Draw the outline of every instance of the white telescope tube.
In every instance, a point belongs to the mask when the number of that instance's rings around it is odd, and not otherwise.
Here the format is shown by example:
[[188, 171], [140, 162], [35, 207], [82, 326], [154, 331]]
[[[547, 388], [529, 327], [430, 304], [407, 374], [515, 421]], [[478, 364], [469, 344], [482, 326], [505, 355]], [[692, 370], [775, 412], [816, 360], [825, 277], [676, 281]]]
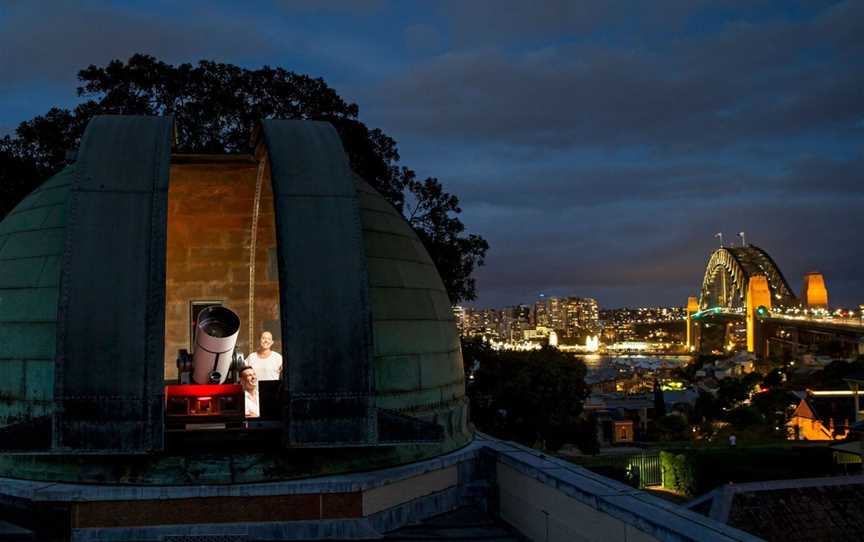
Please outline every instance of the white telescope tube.
[[197, 384], [222, 383], [226, 380], [233, 358], [233, 352], [239, 332], [240, 324], [240, 318], [232, 311], [222, 306], [210, 306], [201, 311], [198, 317], [195, 335], [195, 345], [193, 357], [193, 379]]

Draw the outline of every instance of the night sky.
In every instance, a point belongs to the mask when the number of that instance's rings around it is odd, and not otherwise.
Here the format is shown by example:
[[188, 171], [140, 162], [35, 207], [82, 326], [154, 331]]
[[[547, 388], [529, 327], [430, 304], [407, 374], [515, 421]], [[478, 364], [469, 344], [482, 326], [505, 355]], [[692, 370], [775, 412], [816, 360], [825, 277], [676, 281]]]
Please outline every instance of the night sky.
[[683, 305], [688, 295], [697, 295], [716, 231], [735, 243], [738, 231], [771, 254], [796, 292], [805, 271], [824, 272], [832, 305], [864, 302], [864, 1], [705, 2], [680, 0], [666, 2], [465, 0], [449, 2], [335, 1], [322, 8], [317, 1], [205, 2], [33, 2], [0, 0], [0, 135], [53, 106], [74, 106], [77, 70], [142, 51], [172, 64], [209, 59], [255, 68], [266, 64], [321, 77], [346, 99], [358, 103], [362, 122], [382, 129], [399, 143], [403, 163], [423, 177], [434, 176], [461, 199], [465, 225], [491, 242], [486, 265], [477, 272], [480, 307], [532, 302], [539, 293], [596, 297], [602, 306]]

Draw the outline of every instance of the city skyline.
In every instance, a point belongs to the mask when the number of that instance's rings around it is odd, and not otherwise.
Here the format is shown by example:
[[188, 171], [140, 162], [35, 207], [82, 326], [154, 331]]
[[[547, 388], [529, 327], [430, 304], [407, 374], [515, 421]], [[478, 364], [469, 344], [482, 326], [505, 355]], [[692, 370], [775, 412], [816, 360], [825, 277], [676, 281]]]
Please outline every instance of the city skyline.
[[0, 59], [0, 136], [53, 106], [75, 106], [76, 71], [142, 52], [173, 64], [209, 59], [255, 68], [267, 64], [322, 78], [343, 97], [358, 104], [361, 121], [392, 136], [398, 143], [403, 165], [442, 181], [444, 188], [460, 198], [466, 228], [491, 242], [485, 266], [477, 270], [478, 306], [501, 306], [531, 300], [539, 293], [595, 297], [604, 306], [681, 305], [698, 292], [705, 264], [722, 230], [728, 243], [744, 230], [748, 241], [771, 252], [796, 292], [806, 271], [822, 271], [834, 305], [855, 306], [864, 301], [864, 282], [855, 264], [864, 258], [859, 209], [864, 143], [860, 59], [864, 52], [864, 5], [858, 2], [766, 2], [748, 6], [672, 1], [662, 9], [605, 2], [445, 2], [429, 5], [370, 0], [319, 4], [307, 2], [263, 3], [253, 11], [231, 3], [107, 2], [59, 3], [48, 9], [33, 3], [6, 3], [0, 12], [0, 49], [15, 52]]

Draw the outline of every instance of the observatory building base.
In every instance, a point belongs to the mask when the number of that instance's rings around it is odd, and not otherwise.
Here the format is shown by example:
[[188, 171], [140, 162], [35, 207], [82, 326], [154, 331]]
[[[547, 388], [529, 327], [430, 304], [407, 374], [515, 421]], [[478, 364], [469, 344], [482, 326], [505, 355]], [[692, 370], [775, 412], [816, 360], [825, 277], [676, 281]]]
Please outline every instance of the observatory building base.
[[[500, 534], [502, 527], [514, 533], [502, 540], [526, 539], [609, 541], [754, 541], [758, 538], [560, 459], [549, 457], [539, 451], [479, 434], [469, 446], [436, 458], [369, 472], [254, 484], [179, 486], [103, 485], [37, 482], [0, 478], [0, 528], [5, 520], [25, 528], [14, 531], [0, 529], [0, 541], [18, 540], [129, 541], [246, 541], [380, 539], [397, 530], [414, 526], [456, 510], [478, 510], [501, 523], [488, 529]], [[462, 540], [491, 539], [482, 529], [460, 527]]]

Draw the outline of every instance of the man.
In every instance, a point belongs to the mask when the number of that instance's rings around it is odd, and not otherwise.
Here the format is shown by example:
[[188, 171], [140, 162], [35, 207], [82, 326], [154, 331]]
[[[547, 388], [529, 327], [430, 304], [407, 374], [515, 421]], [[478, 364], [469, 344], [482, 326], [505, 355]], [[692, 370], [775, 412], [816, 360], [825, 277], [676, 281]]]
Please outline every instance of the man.
[[283, 362], [282, 356], [278, 353], [271, 350], [273, 343], [273, 339], [272, 334], [268, 331], [264, 331], [261, 335], [259, 342], [259, 347], [256, 352], [251, 353], [246, 359], [246, 363], [255, 370], [259, 380], [265, 381], [274, 380], [280, 380]]
[[260, 416], [260, 412], [258, 388], [257, 384], [258, 380], [254, 368], [247, 365], [240, 370], [240, 379], [244, 390], [245, 400], [245, 418], [256, 418]]

